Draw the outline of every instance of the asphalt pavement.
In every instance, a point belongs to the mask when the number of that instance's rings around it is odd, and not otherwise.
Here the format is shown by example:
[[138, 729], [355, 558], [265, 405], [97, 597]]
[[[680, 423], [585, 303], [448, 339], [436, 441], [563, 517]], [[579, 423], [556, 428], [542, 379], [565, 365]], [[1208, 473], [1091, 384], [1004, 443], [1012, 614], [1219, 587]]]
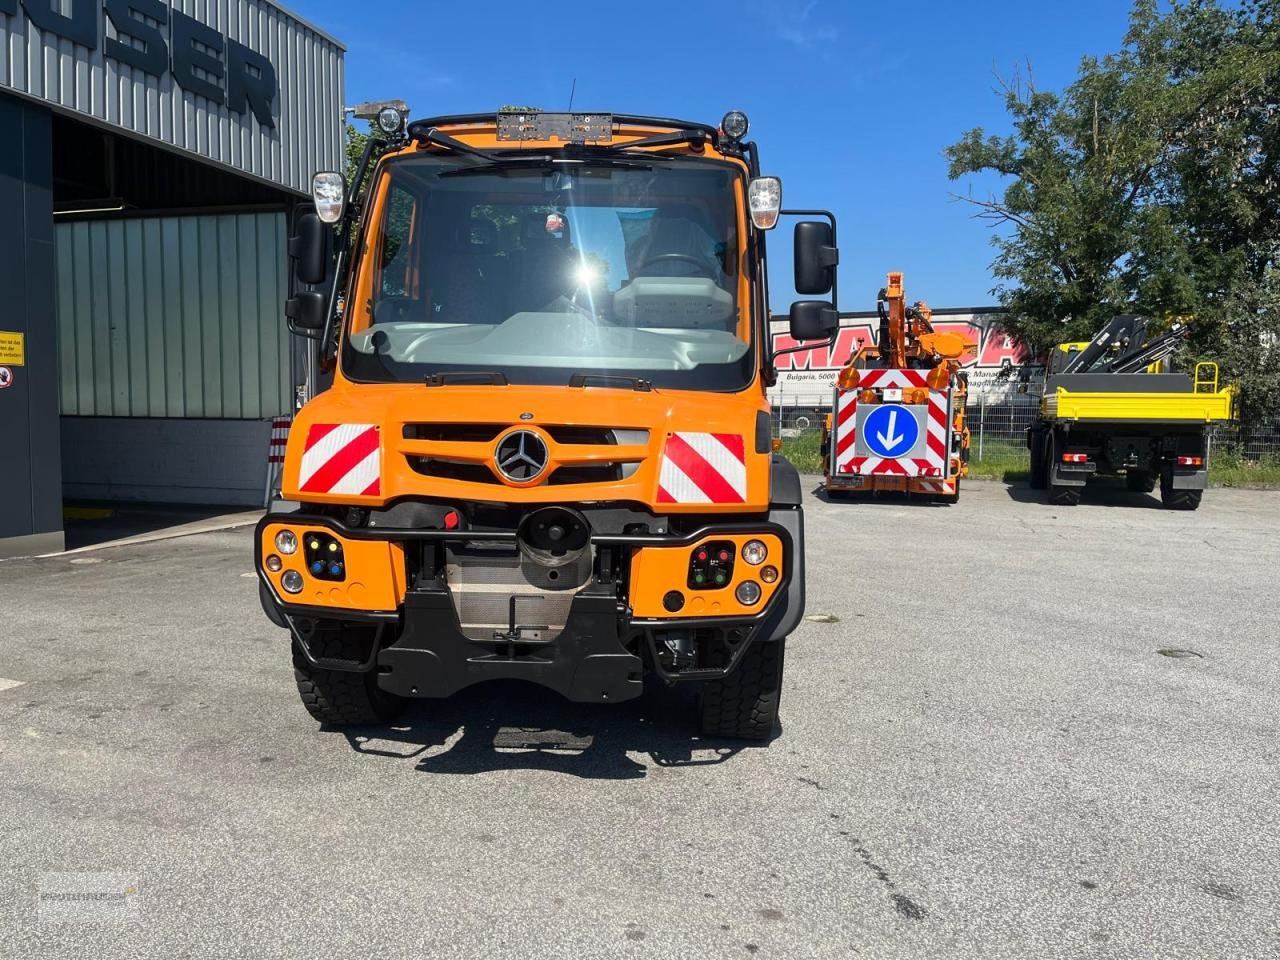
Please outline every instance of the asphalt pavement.
[[1280, 956], [1280, 614], [1280, 493], [1211, 489], [1198, 513], [1167, 513], [1147, 496], [1094, 490], [1078, 508], [1047, 507], [1023, 487], [971, 482], [956, 507], [892, 503], [807, 503], [809, 619], [790, 640], [780, 732], [767, 747], [697, 739], [689, 695], [654, 689], [632, 704], [584, 707], [518, 684], [477, 687], [447, 702], [415, 704], [399, 727], [344, 733], [315, 726], [296, 699], [285, 636], [259, 612], [247, 529], [0, 565], [0, 957], [301, 957], [627, 957], [1258, 958]]

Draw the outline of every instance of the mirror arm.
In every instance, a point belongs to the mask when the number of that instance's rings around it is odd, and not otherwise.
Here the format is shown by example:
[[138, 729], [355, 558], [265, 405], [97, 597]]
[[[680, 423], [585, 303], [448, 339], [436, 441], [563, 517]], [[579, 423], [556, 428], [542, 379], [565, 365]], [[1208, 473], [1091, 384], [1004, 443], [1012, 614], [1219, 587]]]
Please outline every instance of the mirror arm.
[[[774, 359], [781, 356], [805, 350], [817, 349], [817, 344], [810, 342], [806, 342], [792, 347], [774, 351], [771, 355], [771, 367]], [[837, 327], [837, 331], [825, 342], [825, 346], [829, 351], [833, 349], [837, 341], [839, 331]]]
[[[837, 222], [834, 214], [830, 211], [817, 209], [784, 209], [779, 212], [779, 217], [786, 216], [816, 216], [824, 218], [830, 223], [833, 249], [838, 250]], [[813, 349], [812, 345], [803, 344], [777, 351], [773, 351], [773, 338], [771, 332], [768, 337], [769, 345], [769, 370], [776, 379], [776, 366], [774, 362], [777, 357], [807, 349]], [[833, 270], [831, 294], [832, 305], [839, 316], [838, 281], [839, 268]], [[827, 341], [827, 350], [833, 349], [838, 338], [839, 327]]]

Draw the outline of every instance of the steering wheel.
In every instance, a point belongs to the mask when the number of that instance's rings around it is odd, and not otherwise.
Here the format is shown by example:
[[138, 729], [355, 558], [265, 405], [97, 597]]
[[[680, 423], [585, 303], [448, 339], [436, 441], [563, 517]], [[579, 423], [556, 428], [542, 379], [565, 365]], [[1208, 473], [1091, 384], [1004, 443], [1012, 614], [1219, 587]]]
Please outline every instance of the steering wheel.
[[694, 256], [680, 253], [663, 253], [649, 257], [637, 266], [635, 272], [636, 277], [647, 275], [644, 272], [646, 268], [653, 264], [664, 262], [678, 261], [691, 264], [698, 268], [700, 275], [712, 280], [716, 279], [711, 266], [702, 259]]

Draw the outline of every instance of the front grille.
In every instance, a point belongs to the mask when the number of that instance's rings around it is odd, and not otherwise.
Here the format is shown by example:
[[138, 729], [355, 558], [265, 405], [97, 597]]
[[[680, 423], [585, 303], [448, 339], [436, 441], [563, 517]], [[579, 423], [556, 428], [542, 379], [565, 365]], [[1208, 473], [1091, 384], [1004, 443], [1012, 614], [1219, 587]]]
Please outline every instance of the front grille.
[[522, 631], [522, 638], [532, 641], [551, 640], [564, 629], [575, 593], [588, 581], [592, 568], [591, 553], [588, 549], [574, 562], [558, 568], [548, 568], [536, 563], [518, 551], [507, 548], [486, 549], [478, 546], [450, 546], [446, 552], [446, 582], [450, 590], [463, 634], [472, 640], [493, 641], [495, 633], [505, 633], [509, 630], [511, 597], [516, 596], [516, 623], [531, 628]]
[[[445, 448], [437, 452], [426, 446], [404, 451], [408, 466], [420, 475], [475, 484], [501, 485], [501, 481], [490, 468], [492, 446], [503, 433], [519, 425], [484, 423], [412, 423], [404, 425], [402, 432], [405, 441], [448, 444], [475, 444], [470, 448]], [[567, 464], [552, 470], [543, 482], [550, 486], [614, 483], [629, 478], [638, 470], [650, 437], [648, 429], [552, 424], [537, 424], [538, 428], [549, 436], [555, 447], [576, 448], [586, 447], [629, 448], [619, 460], [610, 459], [582, 464]], [[577, 457], [591, 452], [574, 450]], [[569, 454], [561, 453], [565, 459], [574, 459]]]

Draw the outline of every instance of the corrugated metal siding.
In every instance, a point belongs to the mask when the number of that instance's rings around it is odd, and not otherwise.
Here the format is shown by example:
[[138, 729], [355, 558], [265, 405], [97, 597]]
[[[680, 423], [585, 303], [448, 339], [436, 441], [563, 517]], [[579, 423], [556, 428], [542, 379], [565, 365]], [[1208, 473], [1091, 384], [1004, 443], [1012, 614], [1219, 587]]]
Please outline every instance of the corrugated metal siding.
[[18, 0], [16, 17], [0, 14], [0, 86], [193, 153], [304, 194], [309, 193], [311, 177], [317, 169], [340, 169], [344, 50], [337, 43], [265, 0], [172, 0], [170, 5], [267, 57], [275, 67], [278, 83], [274, 131], [261, 126], [249, 111], [239, 114], [180, 88], [170, 72], [158, 78], [104, 56], [102, 38], [114, 34], [102, 13], [101, 0], [75, 0], [94, 4], [99, 21], [97, 48], [91, 51], [57, 35], [45, 35], [27, 19]]
[[288, 336], [282, 316], [287, 280], [284, 213], [88, 221], [56, 225], [58, 342], [63, 415], [259, 419], [293, 410]]

